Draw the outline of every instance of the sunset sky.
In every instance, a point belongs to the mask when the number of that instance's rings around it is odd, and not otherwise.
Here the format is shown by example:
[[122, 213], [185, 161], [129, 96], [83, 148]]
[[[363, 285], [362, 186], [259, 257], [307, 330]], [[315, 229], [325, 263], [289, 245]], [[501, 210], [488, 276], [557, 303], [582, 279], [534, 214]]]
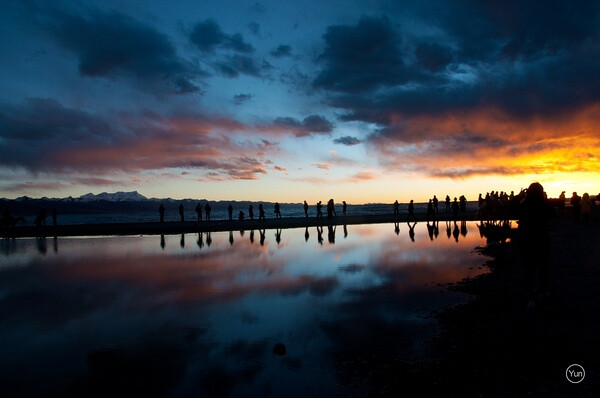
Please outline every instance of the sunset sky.
[[517, 190], [539, 180], [552, 197], [563, 191], [596, 194], [600, 191], [600, 1], [591, 1], [293, 1], [8, 1], [1, 2], [0, 23], [0, 197], [34, 196], [63, 197], [94, 193], [136, 190], [148, 197], [195, 198], [295, 202], [334, 199], [355, 203], [425, 200], [429, 197], [466, 194], [469, 200], [489, 190]]

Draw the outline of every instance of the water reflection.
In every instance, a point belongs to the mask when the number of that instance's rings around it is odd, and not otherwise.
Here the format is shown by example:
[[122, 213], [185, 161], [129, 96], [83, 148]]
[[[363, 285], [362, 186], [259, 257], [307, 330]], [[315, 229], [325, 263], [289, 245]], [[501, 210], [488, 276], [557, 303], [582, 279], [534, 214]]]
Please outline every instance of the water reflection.
[[[433, 332], [428, 320], [422, 317], [431, 310], [465, 298], [438, 286], [476, 275], [483, 258], [471, 253], [473, 247], [483, 244], [492, 225], [477, 225], [481, 234], [460, 234], [463, 225], [445, 224], [456, 229], [461, 241], [437, 238], [433, 224], [433, 241], [426, 223], [410, 223], [409, 234], [398, 234], [399, 225], [383, 224], [344, 227], [344, 239], [335, 240], [336, 226], [327, 226], [328, 244], [323, 245], [323, 227], [317, 227], [317, 241], [309, 239], [309, 228], [270, 231], [260, 230], [260, 245], [253, 244], [254, 231], [233, 240], [233, 233], [197, 233], [197, 245], [185, 245], [185, 235], [180, 236], [180, 245], [167, 245], [165, 236], [81, 238], [62, 238], [53, 256], [40, 249], [40, 239], [17, 239], [2, 243], [3, 261], [0, 267], [0, 342], [1, 385], [32, 396], [38, 385], [49, 386], [44, 395], [88, 395], [92, 393], [141, 392], [146, 396], [163, 395], [240, 396], [307, 396], [356, 395], [356, 391], [340, 388], [336, 365], [342, 359], [354, 360], [359, 350], [397, 350], [409, 356]], [[288, 348], [285, 357], [274, 356], [271, 348], [280, 341]], [[464, 229], [476, 227], [466, 223]]]

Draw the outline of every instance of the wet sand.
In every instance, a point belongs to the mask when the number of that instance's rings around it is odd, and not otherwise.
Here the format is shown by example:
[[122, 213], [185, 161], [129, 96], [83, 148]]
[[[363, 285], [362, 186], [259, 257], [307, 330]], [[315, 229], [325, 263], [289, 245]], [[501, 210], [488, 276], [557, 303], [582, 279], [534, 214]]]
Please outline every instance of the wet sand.
[[[436, 321], [439, 332], [417, 359], [393, 353], [396, 348], [390, 345], [386, 358], [373, 357], [364, 352], [361, 361], [339, 363], [339, 373], [346, 376], [346, 382], [363, 390], [369, 396], [472, 397], [597, 397], [600, 390], [600, 233], [600, 215], [596, 213], [589, 226], [575, 225], [566, 214], [551, 221], [549, 276], [549, 296], [537, 302], [535, 309], [528, 308], [525, 287], [525, 271], [518, 248], [518, 237], [514, 236], [511, 242], [487, 245], [482, 251], [493, 258], [485, 264], [492, 272], [464, 281], [449, 288], [470, 294], [472, 298], [467, 303], [432, 313], [431, 317]], [[566, 378], [566, 368], [573, 363], [582, 365], [586, 373], [582, 383], [572, 384]]]
[[[407, 223], [407, 215], [380, 214], [382, 215], [358, 215], [336, 216], [330, 219], [311, 217], [307, 218], [303, 217], [257, 220], [224, 220], [173, 222], [165, 222], [86, 224], [60, 225], [56, 226], [48, 225], [42, 227], [18, 225], [14, 228], [5, 229], [2, 235], [14, 237], [71, 236], [137, 235], [153, 235], [246, 230], [278, 229], [299, 228], [333, 225], [347, 225], [368, 224], [402, 222]], [[476, 213], [460, 213], [458, 220], [465, 220], [470, 221], [475, 219]], [[441, 212], [437, 217], [437, 221], [454, 220], [453, 216]], [[415, 221], [421, 222], [426, 221], [426, 214], [415, 214]]]

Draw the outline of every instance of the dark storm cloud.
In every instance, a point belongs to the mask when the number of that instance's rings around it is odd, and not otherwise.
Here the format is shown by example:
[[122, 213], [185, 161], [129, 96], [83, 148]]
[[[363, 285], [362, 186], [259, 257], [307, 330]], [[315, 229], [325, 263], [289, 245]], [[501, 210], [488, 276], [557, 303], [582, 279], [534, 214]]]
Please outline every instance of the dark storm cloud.
[[253, 96], [251, 94], [247, 94], [243, 93], [234, 96], [233, 101], [235, 105], [240, 105], [250, 100]]
[[228, 35], [223, 32], [217, 22], [211, 19], [208, 19], [195, 25], [189, 35], [190, 40], [201, 52], [213, 52], [218, 48], [226, 48], [237, 52], [246, 53], [252, 53], [254, 50], [253, 46], [246, 42], [240, 32], [232, 35]]
[[217, 62], [214, 66], [221, 74], [227, 77], [232, 78], [238, 77], [241, 74], [259, 77], [261, 74], [261, 70], [269, 68], [263, 65], [261, 67], [257, 66], [254, 59], [246, 56], [237, 55], [227, 57], [222, 60]]
[[36, 9], [39, 22], [63, 47], [76, 54], [79, 59], [79, 71], [83, 76], [108, 78], [125, 77], [136, 82], [139, 86], [159, 94], [172, 93], [188, 93], [200, 90], [193, 80], [203, 74], [200, 70], [178, 56], [168, 37], [151, 26], [146, 25], [126, 15], [116, 12], [105, 13], [94, 9], [87, 12], [74, 13], [64, 8]]
[[270, 53], [272, 56], [277, 57], [281, 57], [290, 56], [291, 54], [291, 46], [281, 44], [283, 45], [280, 45]]
[[407, 72], [399, 46], [401, 40], [388, 18], [374, 18], [364, 17], [355, 25], [336, 25], [328, 27], [324, 36], [325, 48], [318, 60], [324, 65], [314, 82], [314, 87], [335, 91], [355, 93], [364, 92], [383, 86], [400, 84], [408, 80]]
[[311, 115], [300, 121], [300, 120], [290, 117], [281, 117], [274, 120], [274, 125], [290, 129], [296, 137], [304, 137], [313, 134], [330, 134], [334, 128], [333, 124], [323, 117], [318, 115]]
[[333, 140], [334, 143], [349, 146], [360, 144], [362, 141], [356, 137], [352, 136], [345, 136]]

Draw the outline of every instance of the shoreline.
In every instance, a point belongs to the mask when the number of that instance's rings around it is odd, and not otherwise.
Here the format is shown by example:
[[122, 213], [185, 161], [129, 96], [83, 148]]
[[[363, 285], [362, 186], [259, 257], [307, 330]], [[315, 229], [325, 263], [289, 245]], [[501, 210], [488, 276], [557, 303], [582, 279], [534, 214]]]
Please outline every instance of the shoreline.
[[[380, 215], [365, 215], [335, 216], [330, 219], [313, 217], [272, 218], [260, 221], [256, 219], [252, 220], [225, 220], [170, 222], [110, 223], [98, 224], [79, 224], [35, 226], [19, 225], [2, 229], [2, 236], [12, 238], [67, 236], [137, 235], [161, 235], [206, 232], [222, 232], [242, 230], [281, 229], [315, 227], [319, 226], [394, 223], [408, 223], [407, 214], [394, 215], [390, 214], [382, 214]], [[461, 213], [456, 217], [446, 213], [437, 215], [435, 221], [477, 221], [477, 214], [473, 212]], [[425, 214], [417, 214], [409, 222], [426, 222], [427, 218]]]

